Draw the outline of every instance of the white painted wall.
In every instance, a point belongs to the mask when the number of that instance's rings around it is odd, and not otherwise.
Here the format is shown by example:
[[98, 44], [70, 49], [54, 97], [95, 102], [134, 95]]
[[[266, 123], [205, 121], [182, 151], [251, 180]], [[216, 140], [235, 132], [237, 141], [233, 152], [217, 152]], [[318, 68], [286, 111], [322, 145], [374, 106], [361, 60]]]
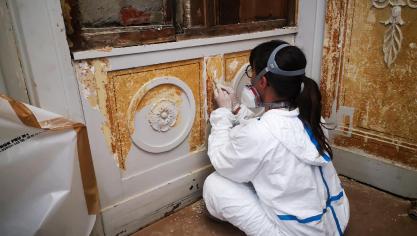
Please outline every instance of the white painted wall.
[[65, 29], [59, 0], [1, 0], [6, 2], [10, 11], [12, 22], [13, 30], [16, 37], [16, 43], [18, 50], [29, 98], [31, 104], [78, 121], [83, 121], [83, 116], [78, 89], [72, 66], [69, 48], [66, 40]]
[[0, 68], [0, 93], [5, 94], [7, 95], [6, 86], [4, 82], [3, 76], [3, 72], [1, 70], [1, 66]]
[[5, 95], [9, 94], [7, 93], [3, 77], [3, 74], [1, 70], [1, 66], [0, 68], [0, 93], [7, 94]]
[[404, 166], [396, 165], [388, 160], [366, 154], [363, 155], [353, 152], [347, 148], [339, 147], [333, 147], [334, 157], [335, 155], [333, 162], [338, 173], [387, 191], [405, 197], [415, 199], [417, 198], [417, 170]]
[[27, 93], [26, 84], [19, 58], [18, 48], [17, 48], [14, 30], [10, 13], [6, 0], [0, 0], [0, 61], [0, 92], [1, 92], [18, 100], [29, 104], [29, 98]]
[[301, 48], [305, 54], [307, 59], [306, 75], [313, 79], [318, 83], [319, 83], [321, 76], [321, 63], [323, 47], [324, 27], [325, 22], [326, 0], [300, 0], [298, 18], [298, 33], [295, 42], [295, 44]]

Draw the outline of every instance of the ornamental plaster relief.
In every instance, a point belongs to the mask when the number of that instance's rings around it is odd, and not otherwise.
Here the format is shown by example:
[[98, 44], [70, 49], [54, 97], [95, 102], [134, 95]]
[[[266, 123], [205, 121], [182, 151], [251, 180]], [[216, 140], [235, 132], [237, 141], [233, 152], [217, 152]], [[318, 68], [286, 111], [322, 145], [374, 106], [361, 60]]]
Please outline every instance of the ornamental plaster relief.
[[401, 15], [402, 8], [407, 6], [414, 9], [417, 9], [417, 0], [372, 0], [372, 4], [376, 9], [382, 9], [391, 6], [391, 14], [390, 18], [384, 21], [381, 21], [381, 23], [388, 27], [384, 34], [383, 43], [384, 61], [389, 68], [394, 63], [397, 58], [398, 54], [400, 53], [403, 39], [403, 35], [402, 31], [400, 27], [406, 24]]

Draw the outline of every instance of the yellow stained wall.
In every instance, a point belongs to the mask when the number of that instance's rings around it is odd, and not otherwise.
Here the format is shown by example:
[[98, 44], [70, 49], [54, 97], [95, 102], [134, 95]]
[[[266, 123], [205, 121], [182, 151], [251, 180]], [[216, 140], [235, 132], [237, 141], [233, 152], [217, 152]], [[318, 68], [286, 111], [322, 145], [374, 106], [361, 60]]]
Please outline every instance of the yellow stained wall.
[[[166, 97], [174, 100], [177, 104], [181, 103], [180, 90], [172, 85], [160, 85], [150, 90], [146, 89], [147, 84], [154, 78], [169, 76], [175, 77], [185, 82], [192, 92], [196, 103], [196, 112], [192, 129], [188, 138], [189, 152], [204, 150], [206, 137], [207, 118], [204, 114], [209, 114], [216, 107], [213, 98], [213, 80], [231, 86], [237, 73], [248, 60], [249, 52], [239, 52], [230, 54], [162, 64], [117, 71], [108, 71], [107, 61], [98, 59], [80, 62], [76, 64], [77, 76], [80, 82], [82, 93], [92, 107], [100, 110], [105, 120], [102, 126], [103, 135], [120, 168], [126, 169], [126, 159], [133, 145], [130, 136], [135, 130], [132, 119], [134, 113]], [[145, 91], [144, 97], [135, 102], [135, 94], [140, 90]], [[177, 122], [181, 122], [182, 113], [177, 115]], [[129, 110], [129, 105], [134, 104], [135, 108]]]
[[[389, 68], [384, 61], [384, 35], [389, 26], [381, 23], [391, 18], [391, 6], [381, 9], [371, 8], [372, 2], [359, 0], [353, 1], [329, 1], [326, 22], [326, 34], [323, 65], [323, 78], [321, 84], [324, 94], [325, 115], [329, 117], [333, 109], [342, 114], [339, 124], [340, 128], [344, 133], [337, 135], [333, 141], [337, 145], [363, 151], [367, 153], [399, 162], [417, 168], [417, 45], [417, 10], [403, 5], [401, 14], [405, 24], [399, 27], [402, 32], [403, 38], [400, 51], [394, 63]], [[343, 114], [343, 107], [354, 110], [351, 124], [348, 114]]]

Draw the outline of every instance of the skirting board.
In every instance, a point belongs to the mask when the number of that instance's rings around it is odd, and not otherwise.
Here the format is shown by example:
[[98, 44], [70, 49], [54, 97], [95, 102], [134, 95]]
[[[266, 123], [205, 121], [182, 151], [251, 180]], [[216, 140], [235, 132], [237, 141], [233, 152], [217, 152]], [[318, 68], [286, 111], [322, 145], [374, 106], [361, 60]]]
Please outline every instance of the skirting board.
[[333, 147], [334, 157], [333, 162], [338, 174], [340, 174], [367, 184], [403, 197], [417, 199], [417, 170], [415, 170], [397, 165], [394, 163], [385, 161], [375, 157], [361, 155], [339, 147]]
[[[101, 212], [103, 226], [105, 235], [116, 236], [120, 236], [129, 235], [146, 226], [194, 202], [200, 198], [202, 194], [202, 190], [205, 178], [214, 171], [213, 166], [209, 165], [190, 173], [186, 174], [165, 184], [158, 186], [150, 190], [132, 197], [128, 200], [114, 206]], [[102, 235], [103, 231], [99, 232], [98, 225], [92, 235]], [[146, 215], [145, 212], [152, 212]]]

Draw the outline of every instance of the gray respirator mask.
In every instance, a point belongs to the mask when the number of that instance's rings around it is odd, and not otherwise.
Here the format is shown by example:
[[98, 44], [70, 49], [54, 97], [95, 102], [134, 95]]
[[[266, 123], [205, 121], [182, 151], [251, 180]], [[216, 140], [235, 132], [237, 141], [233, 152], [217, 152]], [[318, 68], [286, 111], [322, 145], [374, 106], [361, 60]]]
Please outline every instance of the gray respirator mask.
[[240, 97], [240, 102], [257, 114], [261, 114], [266, 108], [271, 109], [284, 108], [290, 105], [288, 102], [282, 102], [266, 103], [262, 102], [261, 96], [254, 86], [259, 80], [269, 72], [273, 74], [288, 77], [293, 77], [300, 76], [305, 74], [305, 68], [297, 70], [291, 71], [287, 71], [280, 68], [276, 63], [275, 58], [278, 52], [284, 48], [291, 46], [288, 44], [282, 44], [273, 50], [269, 57], [266, 67], [258, 74], [252, 80], [250, 86], [249, 84], [244, 86], [239, 97]]

